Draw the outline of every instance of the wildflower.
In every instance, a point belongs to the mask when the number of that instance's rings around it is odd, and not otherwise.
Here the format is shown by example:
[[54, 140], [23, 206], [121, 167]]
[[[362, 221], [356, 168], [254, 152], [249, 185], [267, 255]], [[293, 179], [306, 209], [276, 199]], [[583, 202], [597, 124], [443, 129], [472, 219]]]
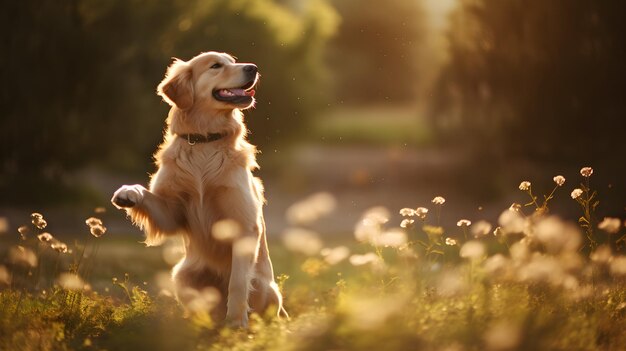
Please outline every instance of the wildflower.
[[485, 254], [485, 247], [481, 242], [474, 240], [466, 242], [461, 248], [459, 255], [463, 258], [477, 259], [481, 257]]
[[542, 220], [536, 224], [534, 233], [536, 237], [546, 248], [550, 252], [556, 253], [564, 251], [567, 252], [572, 252], [578, 249], [582, 240], [577, 228], [577, 227], [569, 223], [563, 221], [554, 216], [552, 216]]
[[288, 208], [286, 212], [286, 216], [288, 221], [293, 224], [306, 224], [311, 223], [328, 214], [335, 210], [337, 204], [335, 198], [332, 194], [325, 192], [321, 192], [312, 195], [300, 201], [295, 203]]
[[414, 209], [410, 208], [403, 208], [398, 212], [403, 216], [407, 216], [411, 217], [416, 215], [416, 211]]
[[474, 237], [479, 238], [477, 237], [485, 236], [491, 232], [492, 226], [489, 222], [482, 220], [479, 221], [472, 225], [471, 230], [472, 233]]
[[452, 238], [449, 237], [445, 239], [445, 244], [451, 246], [457, 245], [458, 244], [457, 240], [456, 240]]
[[90, 227], [90, 232], [93, 236], [97, 238], [101, 236], [106, 232], [107, 228], [102, 225], [93, 225], [95, 226]]
[[229, 242], [235, 240], [241, 233], [241, 227], [238, 222], [231, 219], [224, 219], [216, 222], [212, 227], [212, 234], [215, 239], [219, 241]]
[[17, 246], [11, 248], [9, 252], [9, 261], [12, 263], [32, 267], [36, 267], [38, 259], [35, 253], [31, 250], [22, 246]]
[[51, 244], [51, 246], [50, 247], [60, 253], [68, 253], [68, 248], [66, 244], [55, 239]]
[[522, 208], [521, 204], [515, 203], [513, 203], [509, 208], [510, 211], [520, 212]]
[[427, 208], [423, 207], [418, 207], [415, 211], [417, 217], [418, 217], [421, 219], [425, 219], [427, 214], [429, 210]]
[[528, 191], [530, 189], [531, 185], [532, 184], [528, 181], [524, 181], [520, 183], [519, 188], [520, 190], [524, 191]]
[[503, 321], [494, 324], [488, 328], [483, 337], [488, 350], [511, 350], [517, 347], [522, 339], [522, 330], [517, 326], [507, 321]]
[[5, 217], [0, 217], [0, 234], [3, 234], [8, 232], [9, 226], [9, 222], [7, 218]]
[[590, 167], [583, 167], [580, 171], [581, 175], [586, 178], [589, 178], [593, 173], [593, 169]]
[[324, 259], [328, 264], [333, 265], [337, 264], [346, 259], [350, 254], [350, 250], [345, 246], [339, 246], [331, 249], [327, 247], [320, 252]]
[[455, 270], [449, 270], [443, 272], [437, 282], [437, 287], [436, 285], [438, 295], [445, 297], [452, 297], [457, 295], [465, 291], [468, 287], [466, 282], [463, 278], [459, 271]]
[[381, 226], [389, 220], [390, 213], [385, 207], [374, 207], [365, 211], [360, 221], [356, 224], [354, 234], [357, 240], [363, 242], [370, 242], [377, 236], [381, 234]]
[[89, 217], [85, 222], [87, 226], [92, 227], [99, 225], [102, 226], [103, 224], [102, 220], [99, 219], [95, 217]]
[[445, 203], [446, 199], [440, 196], [436, 196], [436, 197], [432, 199], [432, 203], [433, 203], [437, 205], [443, 205]]
[[39, 229], [43, 229], [47, 226], [47, 222], [46, 221], [40, 213], [32, 213], [31, 216], [31, 220], [32, 224], [36, 226]]
[[515, 243], [509, 248], [509, 252], [511, 257], [514, 261], [525, 261], [529, 258], [530, 254], [530, 250], [527, 244], [521, 241], [519, 241]]
[[180, 242], [172, 240], [167, 242], [162, 251], [162, 256], [164, 261], [171, 266], [175, 265], [177, 263], [184, 257], [185, 253], [184, 246]]
[[201, 290], [199, 290], [190, 288], [182, 289], [180, 293], [180, 298], [188, 302], [186, 305], [189, 310], [196, 313], [206, 313], [211, 311], [218, 305], [222, 298], [219, 290], [213, 287], [207, 287]]
[[583, 191], [581, 189], [577, 188], [571, 192], [571, 195], [572, 199], [576, 199], [580, 197], [582, 195]]
[[323, 244], [317, 233], [306, 229], [298, 228], [289, 228], [283, 234], [283, 242], [287, 249], [295, 252], [299, 252], [311, 256], [317, 254], [322, 248]]
[[598, 264], [607, 264], [613, 259], [612, 252], [611, 248], [607, 245], [602, 245], [598, 247], [597, 246], [596, 250], [591, 253], [590, 258], [592, 261]]
[[42, 233], [37, 236], [40, 242], [46, 242], [46, 243], [51, 241], [54, 239], [52, 235], [50, 233], [46, 232]]
[[484, 268], [486, 273], [499, 276], [506, 270], [508, 263], [508, 259], [503, 255], [499, 253], [495, 255], [488, 258], [484, 263]]
[[606, 232], [612, 234], [616, 234], [620, 229], [622, 224], [620, 219], [616, 218], [609, 217], [605, 217], [602, 222], [598, 223], [598, 228], [605, 231]]
[[372, 244], [376, 246], [393, 247], [399, 247], [407, 242], [407, 238], [406, 233], [398, 228], [394, 228], [384, 232], [380, 235], [374, 238]]
[[0, 285], [10, 285], [11, 281], [11, 276], [9, 272], [5, 266], [1, 265], [0, 266]]
[[554, 177], [553, 180], [557, 185], [558, 186], [562, 186], [565, 182], [566, 181], [565, 177], [561, 175], [558, 175]]
[[472, 224], [471, 221], [470, 221], [466, 219], [462, 219], [458, 221], [456, 225], [459, 227], [467, 227], [471, 225]]
[[64, 289], [76, 291], [83, 290], [85, 283], [78, 275], [69, 273], [63, 273], [59, 276], [58, 281], [59, 285]]
[[352, 265], [356, 266], [360, 266], [365, 265], [371, 263], [375, 263], [379, 262], [380, 258], [375, 254], [370, 252], [362, 255], [357, 254], [350, 256], [349, 261]]
[[380, 206], [378, 206], [369, 209], [365, 211], [364, 215], [363, 213], [363, 218], [369, 221], [380, 224], [383, 224], [389, 221], [390, 214], [388, 210], [384, 207]]
[[411, 228], [413, 226], [414, 220], [412, 219], [403, 219], [400, 225], [400, 227], [405, 228]]
[[246, 256], [252, 256], [256, 252], [258, 243], [257, 239], [252, 237], [245, 237], [235, 241], [233, 245], [233, 255], [241, 257]]
[[503, 234], [503, 232], [502, 227], [499, 226], [495, 228], [493, 232], [493, 235], [497, 237], [501, 237]]
[[520, 233], [524, 231], [525, 225], [525, 221], [520, 212], [519, 211], [508, 209], [510, 210], [506, 210], [499, 216], [498, 221], [501, 227], [503, 232], [508, 234], [511, 233]]
[[20, 226], [18, 229], [18, 233], [19, 233], [22, 240], [26, 240], [27, 238], [28, 233], [29, 235], [30, 230], [28, 226]]
[[626, 275], [626, 256], [619, 256], [614, 258], [610, 265], [610, 269], [611, 273], [615, 275], [619, 275], [623, 276]]

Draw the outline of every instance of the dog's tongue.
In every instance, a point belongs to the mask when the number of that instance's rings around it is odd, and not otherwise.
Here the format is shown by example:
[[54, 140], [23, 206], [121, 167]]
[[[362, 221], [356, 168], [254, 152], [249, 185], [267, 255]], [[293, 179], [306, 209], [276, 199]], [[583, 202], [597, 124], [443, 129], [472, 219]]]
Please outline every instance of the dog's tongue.
[[243, 89], [228, 89], [233, 95], [238, 96], [254, 96], [255, 94], [255, 90], [252, 89], [247, 91]]

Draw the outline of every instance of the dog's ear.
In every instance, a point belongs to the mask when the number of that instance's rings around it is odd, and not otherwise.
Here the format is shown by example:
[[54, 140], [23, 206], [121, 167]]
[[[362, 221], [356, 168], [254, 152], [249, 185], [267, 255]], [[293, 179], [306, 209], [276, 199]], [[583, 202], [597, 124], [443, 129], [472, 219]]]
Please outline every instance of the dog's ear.
[[177, 59], [175, 59], [173, 63], [168, 67], [166, 75], [164, 79], [159, 85], [157, 89], [157, 94], [161, 96], [166, 102], [172, 105], [184, 110], [189, 108], [193, 105], [194, 95], [192, 76], [191, 68], [187, 62]]

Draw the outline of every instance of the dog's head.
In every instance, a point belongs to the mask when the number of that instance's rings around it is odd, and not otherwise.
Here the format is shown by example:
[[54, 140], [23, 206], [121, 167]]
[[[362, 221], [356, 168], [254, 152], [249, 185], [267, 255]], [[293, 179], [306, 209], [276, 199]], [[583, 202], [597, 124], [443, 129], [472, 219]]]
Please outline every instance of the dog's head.
[[256, 65], [248, 63], [236, 63], [232, 56], [224, 53], [208, 52], [199, 55], [188, 61], [176, 59], [168, 69], [164, 79], [157, 88], [157, 92], [169, 104], [183, 110], [187, 110], [197, 107], [222, 110], [243, 109], [253, 106], [255, 102], [254, 96], [256, 91], [253, 89], [259, 78]]

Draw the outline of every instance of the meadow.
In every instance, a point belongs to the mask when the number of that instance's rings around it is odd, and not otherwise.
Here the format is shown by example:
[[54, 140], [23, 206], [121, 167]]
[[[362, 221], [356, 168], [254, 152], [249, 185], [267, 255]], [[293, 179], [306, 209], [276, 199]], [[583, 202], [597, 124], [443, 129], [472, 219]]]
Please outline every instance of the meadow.
[[[623, 219], [606, 217], [596, 211], [600, 200], [593, 188], [593, 168], [583, 167], [577, 180], [555, 175], [552, 192], [540, 196], [527, 179], [519, 183], [519, 202], [506, 206], [496, 222], [459, 216], [456, 226], [444, 227], [440, 219], [447, 206], [445, 197], [435, 193], [431, 202], [411, 208], [390, 209], [380, 206], [365, 211], [351, 233], [335, 239], [312, 230], [310, 224], [321, 221], [335, 209], [335, 199], [331, 193], [318, 193], [293, 204], [285, 215], [291, 227], [269, 245], [290, 320], [252, 314], [250, 329], [233, 329], [212, 321], [207, 313], [220, 297], [202, 292], [186, 311], [174, 299], [168, 271], [182, 253], [175, 239], [158, 248], [145, 248], [135, 240], [111, 235], [100, 218], [105, 209], [98, 208], [85, 220], [84, 239], [65, 243], [47, 231], [45, 214], [33, 213], [17, 231], [2, 235], [0, 275], [0, 350], [512, 350], [621, 350], [626, 344], [626, 257], [623, 252], [626, 235]], [[556, 196], [579, 204], [580, 217], [577, 223], [562, 220], [551, 204]], [[394, 211], [402, 216], [401, 222], [393, 222]]]

